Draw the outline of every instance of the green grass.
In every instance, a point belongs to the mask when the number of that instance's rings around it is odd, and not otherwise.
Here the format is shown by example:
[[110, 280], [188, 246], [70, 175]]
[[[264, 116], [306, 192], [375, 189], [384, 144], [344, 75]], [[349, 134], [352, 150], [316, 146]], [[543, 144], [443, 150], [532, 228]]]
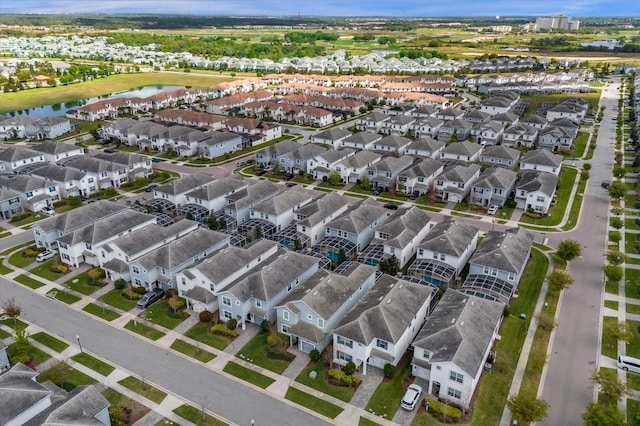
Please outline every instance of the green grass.
[[640, 391], [640, 374], [628, 372], [627, 375], [627, 384], [629, 388], [633, 390]]
[[625, 296], [632, 298], [640, 298], [640, 270], [628, 268], [625, 268]]
[[106, 377], [114, 371], [116, 368], [84, 352], [72, 356], [71, 359], [89, 368]]
[[32, 240], [27, 242], [20, 244], [14, 246], [4, 250], [5, 251], [0, 252], [0, 256], [6, 256], [17, 250], [34, 244], [34, 240]]
[[611, 358], [616, 359], [618, 355], [618, 342], [608, 331], [611, 327], [615, 327], [618, 322], [618, 319], [614, 317], [610, 317], [604, 316], [603, 321], [602, 337], [601, 352], [602, 354]]
[[168, 419], [164, 418], [162, 419], [156, 423], [155, 424], [154, 426], [180, 426], [179, 424], [172, 421]]
[[[332, 396], [343, 401], [347, 402], [351, 401], [356, 389], [343, 386], [336, 386], [329, 383], [328, 382], [325, 377], [325, 369], [326, 365], [322, 362], [315, 362], [317, 363], [312, 363], [301, 372], [296, 379], [296, 381], [321, 392]], [[309, 378], [309, 373], [314, 370], [316, 373], [316, 379]]]
[[619, 303], [617, 301], [609, 300], [605, 300], [604, 303], [604, 307], [616, 310], [618, 310]]
[[171, 348], [179, 352], [195, 359], [204, 363], [206, 363], [210, 361], [217, 356], [189, 343], [179, 339], [176, 339], [171, 346]]
[[120, 317], [119, 314], [109, 309], [104, 308], [98, 305], [93, 303], [88, 303], [83, 309], [83, 311], [90, 313], [107, 321], [112, 321]]
[[276, 359], [268, 357], [266, 348], [268, 333], [260, 333], [248, 342], [236, 355], [254, 364], [262, 367], [279, 374], [283, 373], [293, 359], [293, 355], [290, 360]]
[[79, 386], [86, 385], [91, 385], [97, 383], [97, 381], [91, 377], [81, 372], [70, 367], [68, 367], [66, 374], [62, 377], [56, 373], [57, 368], [53, 367], [40, 373], [37, 378], [38, 382], [42, 383], [50, 381], [66, 390], [68, 392]]
[[585, 132], [579, 132], [574, 142], [574, 148], [573, 153], [571, 157], [579, 158], [583, 156], [587, 146], [587, 142], [589, 138], [589, 133]]
[[11, 334], [0, 328], [0, 339], [6, 339], [12, 336], [11, 335]]
[[630, 419], [634, 419], [636, 415], [640, 414], [640, 401], [634, 400], [629, 398], [628, 400], [627, 398], [627, 418]]
[[0, 275], [6, 275], [14, 271], [10, 268], [2, 264], [1, 259], [0, 260]]
[[143, 315], [149, 320], [155, 324], [157, 324], [169, 329], [174, 329], [189, 316], [186, 312], [178, 312], [178, 318], [173, 317], [173, 310], [169, 305], [168, 300], [160, 300], [142, 312], [139, 316]]
[[228, 424], [204, 412], [204, 420], [203, 418], [203, 414], [201, 410], [197, 408], [187, 405], [183, 405], [173, 410], [174, 413], [183, 418], [199, 426], [224, 426]]
[[640, 225], [638, 225], [635, 221], [635, 219], [626, 218], [624, 221], [625, 229], [638, 230], [640, 230]]
[[14, 280], [32, 289], [36, 289], [45, 286], [45, 284], [24, 274], [21, 274], [14, 278]]
[[98, 300], [99, 300], [111, 306], [115, 307], [124, 311], [129, 311], [136, 307], [136, 301], [134, 301], [127, 299], [122, 296], [122, 290], [114, 289], [100, 296]]
[[8, 260], [10, 264], [19, 268], [25, 268], [35, 262], [35, 256], [31, 257], [32, 256], [23, 256], [24, 250], [20, 250], [11, 255]]
[[[613, 368], [600, 367], [599, 371], [603, 378], [610, 380], [617, 380], [617, 370]], [[615, 401], [611, 398], [606, 397], [600, 390], [598, 397], [598, 402], [606, 405], [615, 404]]]
[[559, 188], [556, 192], [557, 196], [557, 204], [549, 209], [549, 216], [542, 218], [532, 218], [523, 214], [519, 222], [530, 224], [535, 224], [541, 226], [556, 226], [560, 224], [563, 218], [573, 187], [578, 172], [576, 168], [564, 167], [561, 172], [558, 184]]
[[[86, 272], [77, 275], [73, 278], [65, 282], [64, 285], [70, 288], [75, 291], [84, 295], [90, 295], [98, 290], [103, 286], [93, 285], [89, 284], [90, 278], [89, 274]], [[104, 283], [101, 284], [104, 285]]]
[[[55, 294], [54, 298], [57, 300], [70, 305], [75, 303], [81, 300], [81, 298], [67, 291], [63, 290], [52, 290]], [[52, 292], [47, 293], [51, 295]]]
[[[39, 365], [52, 358], [45, 352], [33, 346], [31, 346], [27, 353], [28, 353], [34, 365]], [[15, 343], [8, 345], [7, 352], [10, 360], [15, 352]]]
[[289, 400], [332, 419], [339, 415], [343, 410], [342, 408], [314, 396], [291, 387], [290, 386], [285, 395], [285, 398]]
[[227, 77], [216, 75], [209, 76], [184, 73], [133, 73], [129, 74], [120, 74], [85, 82], [55, 87], [31, 89], [17, 92], [0, 93], [0, 113], [15, 111], [51, 104], [62, 103], [129, 90], [133, 88], [150, 85], [177, 85], [202, 86], [206, 87], [213, 86], [221, 82], [231, 80]]
[[28, 324], [24, 322], [17, 318], [9, 318], [1, 320], [0, 319], [0, 323], [1, 323], [13, 329], [14, 330], [19, 329], [23, 329], [27, 328]]
[[245, 367], [232, 361], [229, 361], [224, 368], [223, 371], [250, 383], [263, 389], [265, 389], [272, 384], [275, 380], [269, 377]]
[[580, 180], [578, 184], [577, 190], [571, 206], [569, 215], [567, 219], [567, 223], [561, 228], [566, 231], [573, 229], [577, 225], [580, 213], [580, 211], [583, 199], [583, 195], [586, 188], [587, 180]]
[[132, 376], [130, 376], [118, 382], [118, 383], [123, 386], [139, 394], [156, 403], [160, 404], [164, 400], [167, 395], [166, 393], [162, 391], [147, 383]]
[[[630, 314], [633, 314], [640, 315], [640, 305], [630, 303], [626, 303], [626, 312]], [[608, 301], [605, 301], [605, 305], [606, 307], [606, 302]]]
[[193, 339], [203, 343], [216, 349], [223, 350], [227, 347], [232, 340], [224, 336], [213, 334], [208, 331], [212, 325], [211, 322], [207, 324], [197, 324], [190, 328], [184, 335]]
[[157, 340], [165, 335], [164, 333], [155, 329], [150, 326], [144, 325], [142, 321], [138, 321], [134, 324], [134, 320], [130, 320], [125, 326], [124, 328], [147, 338], [154, 341]]
[[55, 281], [67, 274], [55, 272], [50, 270], [51, 267], [60, 263], [58, 257], [55, 258], [41, 264], [37, 267], [30, 270], [31, 273], [51, 281]]
[[[13, 226], [18, 227], [22, 227], [37, 221], [48, 217], [47, 215], [39, 213], [26, 212], [23, 215], [17, 216], [13, 218], [20, 217], [22, 218], [18, 220], [12, 220], [10, 222]], [[0, 106], [0, 110], [4, 108]], [[0, 93], [0, 98], [1, 99], [2, 95]], [[0, 100], [1, 106], [2, 101]]]
[[[102, 395], [110, 402], [111, 406], [115, 406], [128, 407], [131, 411], [130, 424], [135, 424], [140, 419], [146, 415], [150, 410], [149, 408], [122, 394], [111, 388], [107, 388], [102, 391]], [[162, 425], [165, 426], [169, 426], [170, 422]]]
[[408, 379], [411, 371], [411, 357], [407, 357], [400, 361], [399, 367], [394, 378], [390, 380], [385, 380], [379, 385], [366, 406], [365, 410], [389, 420], [391, 420], [400, 406], [400, 402], [405, 392], [404, 382]]
[[380, 426], [379, 424], [368, 419], [364, 417], [360, 417], [359, 421], [358, 426]]
[[606, 280], [605, 285], [605, 292], [608, 293], [617, 295], [619, 291], [619, 285], [618, 281]]
[[40, 332], [29, 336], [34, 340], [52, 349], [57, 352], [62, 352], [70, 346], [66, 343], [50, 335], [43, 332]]
[[626, 350], [626, 355], [638, 358], [640, 358], [640, 321], [627, 320], [627, 329], [631, 334], [631, 338], [627, 345]]

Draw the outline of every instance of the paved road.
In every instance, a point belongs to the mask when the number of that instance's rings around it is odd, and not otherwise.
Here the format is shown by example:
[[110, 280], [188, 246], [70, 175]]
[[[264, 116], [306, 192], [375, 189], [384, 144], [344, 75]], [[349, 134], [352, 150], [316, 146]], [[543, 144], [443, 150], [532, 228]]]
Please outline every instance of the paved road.
[[23, 309], [22, 317], [71, 342], [75, 341], [75, 336], [80, 334], [83, 347], [88, 350], [140, 376], [151, 382], [156, 383], [181, 397], [191, 401], [195, 404], [204, 404], [206, 408], [223, 416], [239, 425], [249, 425], [252, 418], [259, 425], [328, 425], [329, 423], [285, 403], [225, 377], [200, 365], [187, 361], [183, 358], [120, 330], [112, 327], [50, 299], [0, 277], [0, 301], [14, 296]]
[[606, 88], [602, 98], [606, 108], [600, 129], [595, 152], [593, 157], [590, 183], [587, 188], [578, 227], [570, 232], [556, 235], [550, 234], [551, 244], [556, 245], [559, 240], [573, 239], [581, 243], [583, 256], [571, 262], [569, 272], [576, 282], [564, 292], [551, 354], [542, 392], [542, 398], [551, 404], [547, 419], [542, 424], [551, 426], [564, 425], [583, 425], [582, 415], [588, 404], [594, 400], [594, 387], [590, 380], [591, 375], [597, 366], [600, 310], [603, 288], [603, 279], [604, 253], [606, 248], [609, 202], [607, 192], [599, 186], [601, 181], [610, 181], [613, 164], [615, 127], [613, 107], [617, 102], [619, 84], [615, 84]]

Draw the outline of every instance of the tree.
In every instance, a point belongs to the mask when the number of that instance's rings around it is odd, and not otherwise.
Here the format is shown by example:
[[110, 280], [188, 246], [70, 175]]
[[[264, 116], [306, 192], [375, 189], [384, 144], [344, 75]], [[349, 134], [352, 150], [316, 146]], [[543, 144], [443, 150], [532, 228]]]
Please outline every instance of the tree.
[[616, 178], [620, 179], [624, 177], [626, 173], [625, 167], [617, 166], [613, 168], [613, 174]]
[[570, 285], [574, 283], [574, 279], [568, 274], [564, 270], [554, 269], [548, 277], [549, 289], [553, 291], [558, 292]]
[[560, 258], [568, 262], [581, 255], [581, 246], [577, 241], [573, 240], [565, 240], [560, 242], [556, 253]]
[[17, 317], [20, 316], [22, 310], [13, 297], [6, 300], [2, 305], [3, 310], [4, 314], [14, 319], [14, 324], [17, 324]]
[[609, 323], [605, 326], [606, 332], [617, 341], [620, 340], [628, 343], [632, 339], [633, 335], [627, 328], [625, 322], [621, 321], [613, 324]]
[[541, 399], [536, 398], [535, 394], [522, 392], [521, 393], [510, 398], [507, 402], [507, 404], [511, 411], [512, 417], [520, 422], [535, 422], [544, 420], [547, 416], [549, 406], [547, 402]]
[[592, 402], [588, 405], [587, 409], [583, 415], [583, 419], [586, 426], [618, 426], [624, 424], [624, 415], [613, 405], [607, 406], [596, 402]]
[[591, 381], [599, 387], [599, 393], [600, 397], [613, 402], [619, 401], [627, 392], [627, 388], [626, 384], [619, 380], [616, 375], [612, 376], [602, 374], [600, 370], [596, 370], [591, 377]]
[[338, 257], [337, 261], [339, 264], [344, 262], [347, 260], [347, 256], [345, 250], [342, 248], [340, 248], [338, 253]]
[[367, 190], [371, 188], [371, 182], [367, 177], [363, 178], [360, 184], [360, 187], [365, 190]]
[[613, 198], [617, 199], [619, 198], [623, 198], [626, 192], [626, 188], [623, 183], [619, 181], [614, 181], [616, 182], [611, 183], [608, 189], [610, 197]]
[[391, 275], [396, 275], [400, 271], [400, 267], [398, 259], [393, 254], [392, 256], [379, 262], [379, 267], [382, 272]]
[[218, 222], [215, 216], [216, 215], [211, 214], [208, 219], [207, 222], [209, 229], [213, 230], [217, 230], [219, 226]]
[[611, 250], [607, 252], [606, 257], [608, 262], [613, 265], [619, 265], [627, 261], [627, 256], [623, 253], [622, 253], [618, 250]]
[[617, 265], [606, 265], [604, 268], [604, 272], [608, 280], [614, 281], [618, 281], [622, 279], [623, 273], [623, 271], [621, 267]]
[[340, 173], [336, 172], [332, 172], [329, 178], [329, 183], [333, 186], [337, 186], [341, 184], [342, 180]]
[[66, 361], [62, 360], [55, 363], [47, 370], [49, 375], [50, 380], [55, 384], [67, 390], [71, 390], [64, 388], [71, 373], [71, 368]]
[[70, 207], [75, 208], [82, 206], [82, 199], [78, 196], [71, 196], [67, 197], [67, 203]]
[[610, 223], [613, 228], [618, 230], [622, 228], [624, 225], [624, 224], [621, 218], [617, 217], [612, 217]]
[[262, 230], [261, 226], [258, 225], [254, 230], [254, 237], [257, 241], [257, 239], [261, 239], [263, 237]]
[[172, 308], [174, 315], [177, 315], [178, 310], [184, 308], [185, 304], [185, 300], [178, 296], [174, 296], [170, 298], [167, 301], [170, 307]]

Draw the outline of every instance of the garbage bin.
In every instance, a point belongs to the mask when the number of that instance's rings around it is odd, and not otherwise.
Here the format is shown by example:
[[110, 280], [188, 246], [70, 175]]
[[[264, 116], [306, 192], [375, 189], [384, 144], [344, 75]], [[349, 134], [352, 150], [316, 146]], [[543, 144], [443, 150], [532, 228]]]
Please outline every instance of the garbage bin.
[[429, 411], [429, 406], [430, 408], [429, 402], [425, 401], [424, 403], [426, 411]]

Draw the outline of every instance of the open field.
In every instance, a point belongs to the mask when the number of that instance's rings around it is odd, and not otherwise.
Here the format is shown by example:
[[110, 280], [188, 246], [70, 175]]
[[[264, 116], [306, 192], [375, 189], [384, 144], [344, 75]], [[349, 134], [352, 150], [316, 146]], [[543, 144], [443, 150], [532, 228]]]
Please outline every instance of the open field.
[[83, 99], [128, 90], [142, 86], [157, 85], [213, 86], [222, 82], [232, 80], [228, 77], [214, 76], [183, 73], [137, 73], [133, 74], [121, 74], [86, 82], [50, 88], [42, 88], [6, 93], [0, 93], [0, 113], [22, 110], [34, 107]]

